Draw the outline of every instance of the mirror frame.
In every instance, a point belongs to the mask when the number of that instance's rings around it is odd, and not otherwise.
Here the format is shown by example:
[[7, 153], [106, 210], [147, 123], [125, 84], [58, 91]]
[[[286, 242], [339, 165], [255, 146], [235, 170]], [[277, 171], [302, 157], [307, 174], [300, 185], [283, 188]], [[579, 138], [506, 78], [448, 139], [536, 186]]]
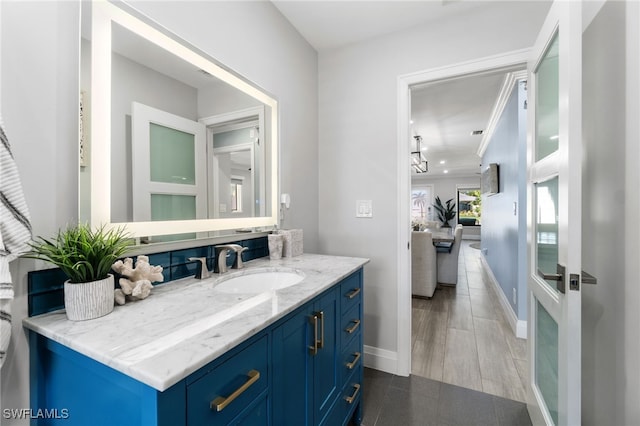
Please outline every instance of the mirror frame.
[[[90, 224], [95, 227], [103, 225], [108, 228], [123, 227], [133, 237], [219, 231], [248, 228], [271, 227], [278, 224], [278, 153], [279, 149], [278, 136], [278, 103], [276, 99], [242, 77], [226, 68], [173, 33], [154, 23], [152, 25], [135, 16], [122, 8], [106, 1], [94, 1], [92, 5], [91, 19], [92, 23], [91, 88], [91, 129], [90, 134], [91, 152], [89, 163], [91, 170], [91, 205]], [[270, 199], [266, 201], [270, 207], [270, 215], [261, 217], [129, 222], [111, 223], [111, 85], [112, 23], [116, 23], [243, 92], [271, 108], [270, 143], [271, 155], [265, 159], [265, 166], [270, 166]]]

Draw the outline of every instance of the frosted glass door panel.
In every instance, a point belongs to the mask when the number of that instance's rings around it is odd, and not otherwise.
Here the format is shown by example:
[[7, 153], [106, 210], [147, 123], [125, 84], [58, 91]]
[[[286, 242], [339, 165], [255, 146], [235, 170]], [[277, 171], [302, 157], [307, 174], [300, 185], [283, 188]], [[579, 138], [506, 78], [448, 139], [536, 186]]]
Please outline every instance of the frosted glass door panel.
[[189, 133], [163, 126], [154, 123], [150, 123], [150, 181], [157, 182], [194, 185], [196, 180], [195, 160], [195, 136]]
[[553, 420], [554, 424], [558, 424], [558, 325], [540, 302], [536, 302], [536, 325], [535, 348], [536, 355], [535, 360], [535, 372], [536, 384], [543, 398], [550, 416]]
[[[196, 219], [196, 197], [187, 195], [155, 194], [151, 194], [151, 221], [187, 220]], [[162, 236], [153, 236], [153, 242], [165, 242], [183, 240], [196, 238], [196, 233], [190, 233], [186, 234], [177, 234]]]
[[535, 128], [536, 140], [536, 161], [544, 158], [558, 150], [559, 142], [559, 72], [558, 49], [558, 35], [556, 34], [545, 55], [535, 73], [536, 83], [536, 113]]
[[[537, 270], [541, 271], [547, 274], [554, 274], [557, 272], [558, 256], [558, 178], [556, 177], [545, 182], [539, 183], [535, 185], [536, 207], [536, 248]], [[557, 291], [557, 281], [545, 280], [548, 285]]]

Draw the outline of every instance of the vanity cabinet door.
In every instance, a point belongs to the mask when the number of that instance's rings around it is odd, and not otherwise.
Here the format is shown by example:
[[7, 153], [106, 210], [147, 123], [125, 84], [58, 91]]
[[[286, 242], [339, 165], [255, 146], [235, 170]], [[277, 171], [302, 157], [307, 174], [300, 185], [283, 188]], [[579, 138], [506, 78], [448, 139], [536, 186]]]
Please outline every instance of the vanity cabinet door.
[[317, 300], [314, 309], [319, 314], [319, 341], [317, 354], [312, 356], [313, 366], [314, 404], [314, 425], [320, 424], [327, 414], [341, 389], [340, 383], [339, 356], [339, 341], [338, 326], [339, 322], [338, 293], [336, 288]]
[[336, 287], [300, 309], [289, 319], [274, 329], [273, 334], [273, 424], [297, 426], [306, 425], [318, 425], [328, 413], [341, 390], [339, 379], [338, 359], [339, 349], [338, 318], [339, 313]]

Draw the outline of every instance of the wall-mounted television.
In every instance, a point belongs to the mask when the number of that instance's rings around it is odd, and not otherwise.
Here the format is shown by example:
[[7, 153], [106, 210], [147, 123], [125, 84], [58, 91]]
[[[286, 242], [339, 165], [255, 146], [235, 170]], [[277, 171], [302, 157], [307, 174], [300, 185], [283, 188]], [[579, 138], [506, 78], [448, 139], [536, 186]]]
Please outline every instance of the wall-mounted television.
[[499, 165], [496, 163], [490, 163], [482, 172], [482, 177], [481, 182], [482, 194], [491, 195], [499, 193]]

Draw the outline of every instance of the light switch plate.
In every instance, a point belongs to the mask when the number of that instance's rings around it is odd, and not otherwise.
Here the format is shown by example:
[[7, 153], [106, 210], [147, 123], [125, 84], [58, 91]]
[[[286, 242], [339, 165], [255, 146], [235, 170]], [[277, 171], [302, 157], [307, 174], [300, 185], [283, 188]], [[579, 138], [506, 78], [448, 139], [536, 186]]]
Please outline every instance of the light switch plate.
[[356, 217], [359, 218], [371, 218], [373, 214], [372, 213], [372, 200], [357, 200], [356, 203]]

